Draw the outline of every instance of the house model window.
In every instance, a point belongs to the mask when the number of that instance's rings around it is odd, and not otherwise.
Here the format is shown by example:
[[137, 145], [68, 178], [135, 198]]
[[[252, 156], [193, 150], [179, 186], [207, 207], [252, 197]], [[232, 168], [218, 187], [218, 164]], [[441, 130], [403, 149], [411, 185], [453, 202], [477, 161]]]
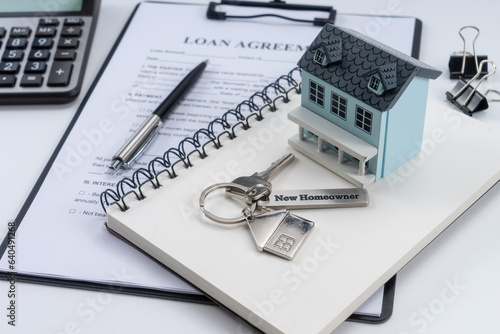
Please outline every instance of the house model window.
[[347, 99], [342, 97], [339, 95], [332, 92], [332, 96], [331, 111], [333, 114], [339, 117], [344, 120], [346, 120], [347, 104]]
[[342, 54], [343, 50], [342, 43], [342, 38], [335, 38], [335, 39], [327, 41], [317, 44], [314, 48], [310, 48], [310, 51], [313, 52], [313, 62], [324, 67], [325, 67], [331, 64], [337, 63], [342, 60]]
[[314, 61], [319, 64], [324, 66], [326, 63], [326, 56], [322, 49], [318, 49], [315, 54]]
[[310, 81], [310, 88], [309, 97], [310, 101], [311, 101], [322, 107], [324, 106], [324, 98], [325, 90], [324, 86], [320, 85], [314, 81]]
[[369, 87], [372, 91], [377, 92], [379, 88], [380, 84], [381, 83], [379, 78], [376, 76], [374, 75], [370, 77]]
[[428, 65], [355, 31], [326, 24], [297, 63], [301, 70], [302, 80], [301, 105], [290, 111], [287, 117], [298, 125], [298, 133], [290, 138], [288, 142], [295, 149], [359, 187], [364, 187], [389, 174], [418, 152], [422, 142], [429, 81], [438, 77], [442, 73]]
[[366, 132], [366, 133], [371, 134], [372, 124], [372, 113], [359, 106], [356, 106], [355, 125], [359, 128]]
[[390, 64], [383, 65], [370, 71], [365, 75], [368, 79], [368, 89], [378, 95], [383, 95], [385, 92], [390, 91], [397, 87], [397, 69], [396, 64], [388, 63]]

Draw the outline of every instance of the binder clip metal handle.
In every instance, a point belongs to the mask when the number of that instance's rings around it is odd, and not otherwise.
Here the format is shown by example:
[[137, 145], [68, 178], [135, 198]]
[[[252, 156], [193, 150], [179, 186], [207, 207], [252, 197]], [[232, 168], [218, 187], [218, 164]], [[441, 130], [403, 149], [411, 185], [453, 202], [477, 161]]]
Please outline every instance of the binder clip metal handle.
[[[496, 72], [496, 66], [494, 62], [490, 60], [482, 60], [479, 66], [479, 70], [473, 78], [466, 83], [462, 78], [451, 91], [446, 93], [448, 99], [464, 112], [470, 116], [475, 112], [483, 110], [488, 108], [488, 102], [485, 96], [478, 92], [477, 90], [480, 84], [488, 77], [492, 75]], [[482, 68], [489, 63], [493, 66], [493, 71], [483, 75], [480, 79]], [[478, 77], [479, 80], [475, 87], [471, 85]]]
[[[480, 75], [481, 77], [487, 74], [488, 70], [487, 65], [484, 69], [480, 69], [479, 64], [482, 60], [487, 60], [488, 57], [485, 55], [477, 55], [476, 46], [476, 41], [480, 34], [480, 30], [474, 26], [464, 26], [459, 30], [459, 34], [463, 42], [463, 51], [454, 52], [451, 56], [449, 63], [450, 77], [451, 79], [470, 78], [474, 77], [476, 73], [481, 73]], [[475, 36], [472, 44], [472, 48], [473, 54], [467, 51], [467, 43], [462, 31], [466, 29], [472, 29], [477, 32]]]
[[[484, 96], [488, 96], [490, 93], [494, 93], [500, 96], [500, 91], [498, 90], [492, 89], [488, 89], [484, 95]], [[487, 101], [490, 102], [500, 102], [500, 98], [488, 98]]]
[[479, 72], [479, 68], [478, 63], [476, 48], [476, 41], [480, 34], [480, 32], [478, 28], [474, 26], [464, 26], [466, 27], [462, 27], [459, 31], [459, 34], [462, 39], [464, 44], [462, 61], [461, 74], [463, 75], [465, 71], [466, 55], [466, 40], [462, 33], [463, 30], [468, 28], [473, 29], [477, 31], [477, 33], [472, 43], [473, 49], [474, 60], [476, 68], [476, 73]]

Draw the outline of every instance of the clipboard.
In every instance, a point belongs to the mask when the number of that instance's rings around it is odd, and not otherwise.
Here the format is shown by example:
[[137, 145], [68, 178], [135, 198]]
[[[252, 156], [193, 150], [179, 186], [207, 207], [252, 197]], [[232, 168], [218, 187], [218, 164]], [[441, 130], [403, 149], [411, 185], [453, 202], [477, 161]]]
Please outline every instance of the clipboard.
[[[203, 303], [213, 303], [207, 297], [200, 295], [187, 294], [175, 292], [168, 292], [140, 287], [140, 288], [115, 283], [111, 284], [106, 282], [93, 282], [88, 280], [56, 277], [49, 277], [41, 275], [18, 273], [15, 278], [20, 282], [24, 282], [58, 286], [71, 287], [94, 290], [107, 290], [125, 294], [137, 295], [188, 301]], [[36, 201], [38, 193], [45, 181], [47, 176], [53, 167], [58, 155], [63, 148], [65, 143], [79, 119], [100, 80], [120, 45], [129, 28], [140, 5], [140, 3], [131, 15], [99, 72], [90, 89], [79, 108], [60, 142], [36, 183], [32, 191], [28, 197], [15, 221], [16, 229], [20, 225], [34, 202]], [[384, 309], [380, 317], [374, 318], [367, 316], [360, 315], [350, 319], [351, 321], [374, 322], [381, 322], [388, 319], [392, 311], [392, 302], [394, 294], [394, 284], [395, 278], [393, 278], [391, 284], [386, 285], [386, 289], [384, 293]], [[412, 55], [418, 54], [418, 46], [420, 42], [421, 26], [421, 22], [415, 19], [415, 28], [413, 42]], [[5, 256], [8, 241], [6, 237], [0, 246], [0, 252]], [[0, 271], [0, 279], [9, 279], [13, 273], [6, 271]], [[184, 4], [187, 6], [198, 6], [193, 4]], [[166, 6], [170, 3], [158, 3]]]
[[[322, 26], [328, 23], [334, 24], [335, 22], [336, 10], [329, 6], [323, 6], [299, 4], [288, 4], [281, 0], [273, 0], [269, 2], [259, 2], [224, 0], [219, 3], [213, 2], [208, 3], [207, 18], [216, 20], [237, 19], [249, 19], [261, 17], [275, 17], [296, 22], [311, 23], [314, 25]], [[292, 17], [263, 12], [262, 14], [252, 15], [226, 15], [226, 13], [222, 11], [218, 11], [216, 7], [220, 5], [225, 5], [243, 7], [253, 7], [251, 8], [259, 7], [267, 9], [272, 8], [293, 11], [312, 11], [310, 12], [319, 11], [328, 13], [328, 17], [323, 18], [317, 17], [310, 20], [297, 19]]]

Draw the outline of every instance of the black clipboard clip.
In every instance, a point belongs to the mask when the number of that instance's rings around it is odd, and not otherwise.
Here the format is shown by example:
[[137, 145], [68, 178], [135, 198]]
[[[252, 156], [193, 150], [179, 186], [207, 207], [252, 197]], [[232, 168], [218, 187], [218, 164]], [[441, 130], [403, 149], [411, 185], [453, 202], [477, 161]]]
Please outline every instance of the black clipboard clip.
[[[207, 18], [217, 20], [225, 20], [229, 18], [236, 19], [247, 19], [263, 17], [275, 17], [296, 22], [311, 23], [317, 26], [322, 26], [328, 23], [334, 24], [336, 15], [336, 11], [330, 6], [304, 5], [296, 4], [288, 4], [281, 0], [273, 0], [269, 2], [240, 1], [236, 0], [221, 0], [221, 3], [211, 2], [210, 1], [207, 12]], [[311, 11], [323, 11], [329, 14], [329, 18], [315, 18], [311, 20], [298, 19], [276, 14], [267, 13], [255, 15], [226, 15], [226, 13], [221, 11], [217, 11], [217, 5], [228, 5], [244, 7], [256, 7], [280, 9], [290, 10]]]
[[[462, 111], [470, 116], [475, 112], [487, 109], [488, 107], [488, 101], [486, 97], [477, 90], [482, 81], [496, 72], [496, 65], [490, 60], [482, 60], [479, 66], [479, 69], [474, 77], [466, 83], [463, 79], [460, 79], [454, 88], [446, 94], [447, 99], [458, 107]], [[493, 71], [486, 74], [481, 77], [480, 78], [482, 69], [489, 62], [493, 67]], [[474, 88], [471, 85], [475, 79], [480, 79]]]
[[[474, 26], [464, 26], [458, 32], [464, 44], [462, 52], [458, 51], [453, 53], [450, 57], [449, 63], [450, 79], [457, 79], [464, 78], [469, 79], [475, 76], [478, 71], [480, 74], [480, 78], [484, 76], [489, 72], [487, 66], [480, 71], [479, 67], [479, 63], [483, 61], [488, 59], [488, 55], [477, 55], [476, 48], [476, 41], [479, 36], [480, 32], [478, 28]], [[476, 34], [472, 44], [473, 54], [467, 51], [466, 39], [461, 32], [466, 29], [471, 29], [476, 30]]]

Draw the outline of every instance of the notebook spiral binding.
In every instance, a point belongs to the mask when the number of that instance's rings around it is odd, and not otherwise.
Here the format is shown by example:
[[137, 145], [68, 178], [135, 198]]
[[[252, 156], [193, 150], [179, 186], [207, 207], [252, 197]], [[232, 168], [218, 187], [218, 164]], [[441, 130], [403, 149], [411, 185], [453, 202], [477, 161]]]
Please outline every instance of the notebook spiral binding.
[[[281, 100], [284, 104], [290, 101], [289, 95], [293, 90], [300, 95], [301, 83], [293, 77], [300, 76], [300, 70], [297, 66], [287, 74], [281, 76], [275, 81], [267, 85], [260, 91], [255, 92], [250, 98], [239, 103], [236, 107], [225, 112], [222, 116], [211, 121], [206, 128], [199, 129], [191, 136], [185, 138], [175, 147], [169, 149], [161, 156], [156, 157], [149, 162], [147, 168], [137, 169], [130, 177], [126, 177], [118, 181], [115, 189], [110, 188], [101, 193], [100, 198], [101, 205], [105, 213], [107, 207], [116, 204], [123, 212], [128, 209], [125, 199], [127, 195], [134, 194], [138, 201], [146, 198], [141, 187], [148, 183], [155, 189], [162, 186], [159, 180], [159, 175], [167, 173], [169, 178], [176, 178], [175, 168], [179, 163], [186, 168], [193, 167], [190, 159], [191, 155], [197, 153], [201, 159], [207, 158], [206, 147], [211, 144], [217, 149], [222, 148], [221, 137], [226, 136], [231, 140], [236, 138], [236, 128], [240, 127], [244, 130], [250, 128], [249, 119], [254, 118], [259, 121], [263, 119], [263, 111], [267, 109], [272, 112], [277, 110], [276, 103]], [[221, 129], [220, 134], [216, 129]], [[245, 116], [244, 112], [250, 113]], [[235, 122], [229, 121], [234, 118]]]

